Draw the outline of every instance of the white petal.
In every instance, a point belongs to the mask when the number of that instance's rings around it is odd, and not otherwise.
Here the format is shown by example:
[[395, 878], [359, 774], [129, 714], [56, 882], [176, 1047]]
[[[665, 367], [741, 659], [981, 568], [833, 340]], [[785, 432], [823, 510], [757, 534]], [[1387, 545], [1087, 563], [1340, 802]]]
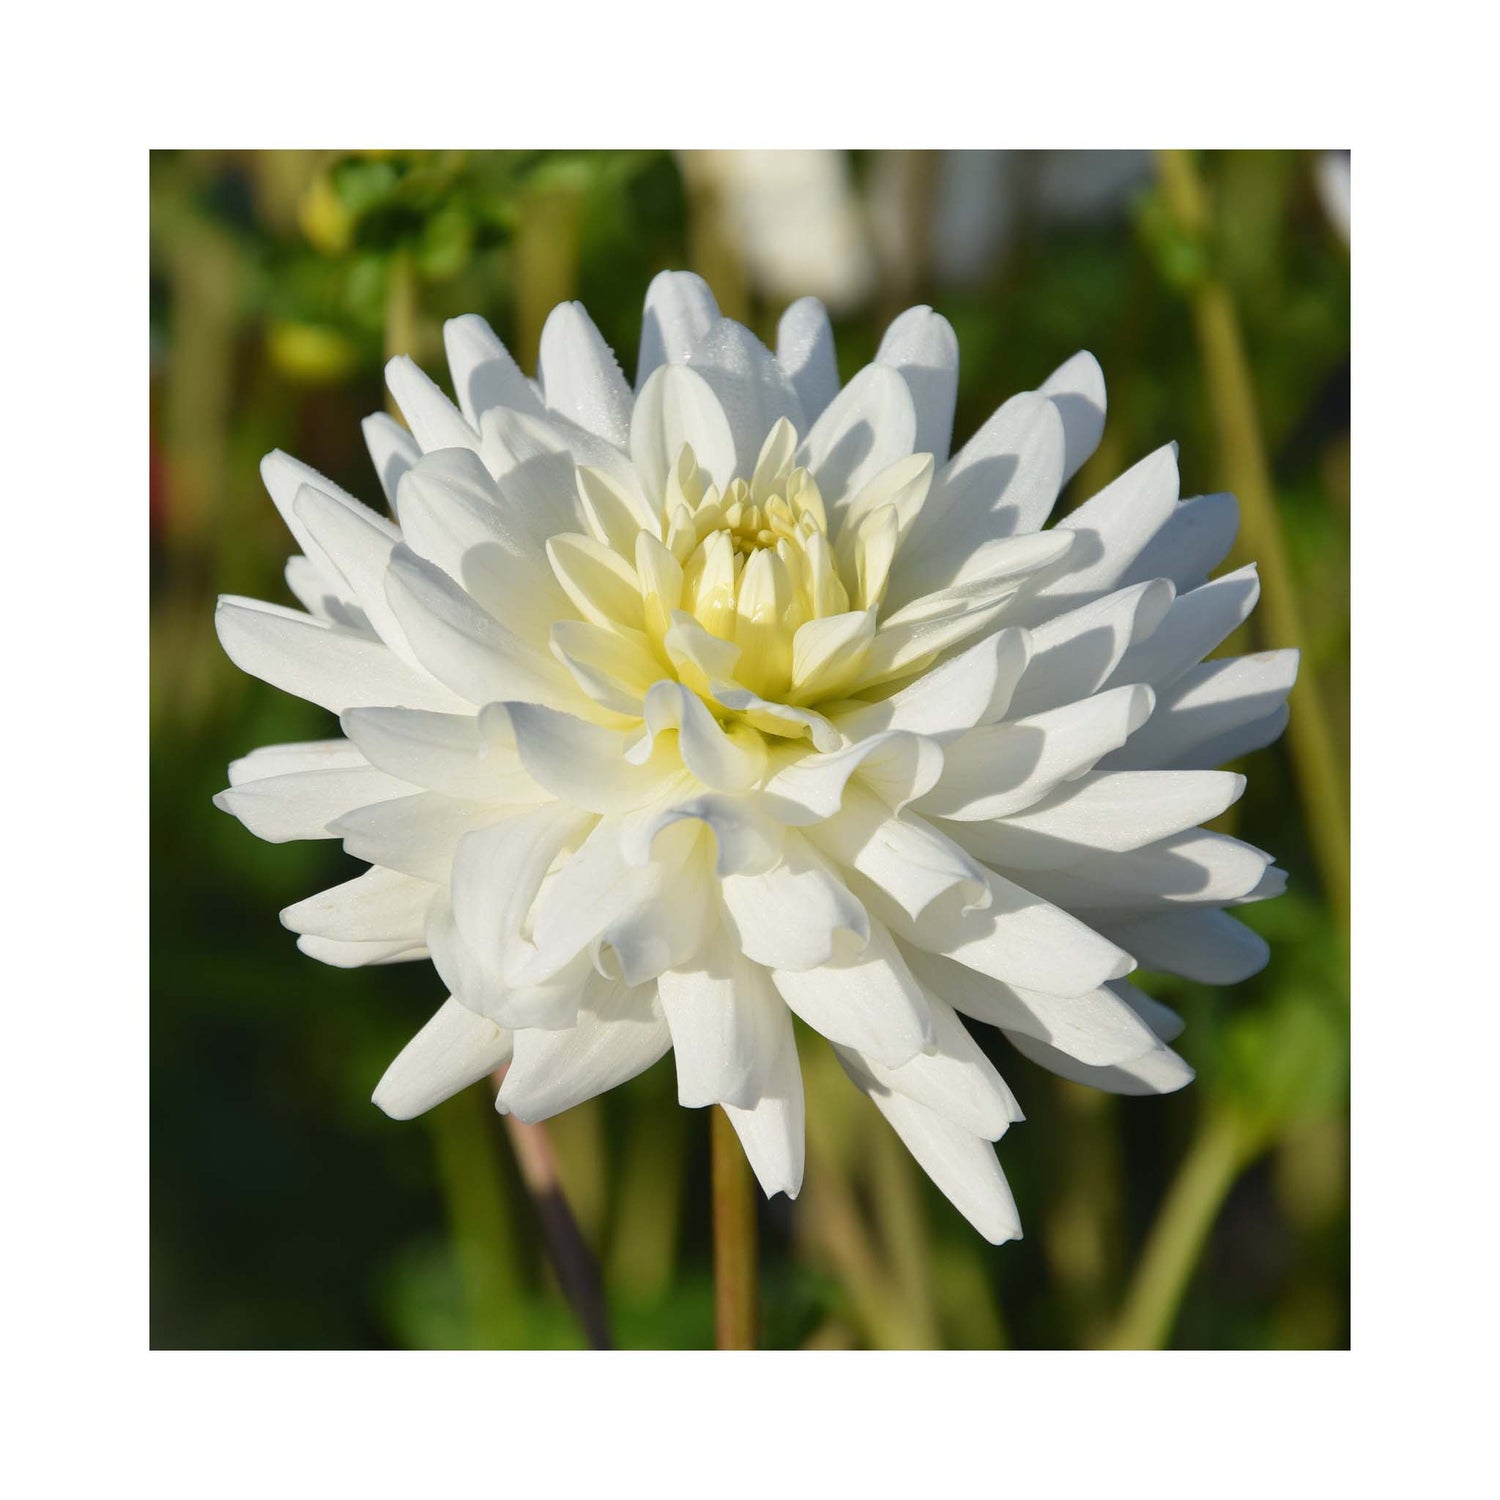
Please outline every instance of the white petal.
[[937, 476], [893, 572], [889, 602], [897, 607], [953, 584], [973, 568], [972, 557], [981, 543], [1039, 531], [1057, 497], [1065, 462], [1065, 441], [1062, 420], [1052, 402], [1038, 393], [1023, 393], [1006, 402]]
[[862, 946], [869, 937], [869, 921], [863, 908], [834, 873], [800, 836], [788, 833], [781, 863], [764, 873], [730, 875], [721, 880], [721, 897], [736, 927], [743, 953], [754, 962], [781, 969], [809, 970], [828, 963], [838, 953]]
[[706, 785], [722, 791], [744, 791], [760, 777], [766, 765], [765, 745], [756, 734], [727, 733], [697, 695], [676, 682], [660, 680], [646, 694], [643, 713], [644, 734], [627, 756], [640, 765], [648, 760], [658, 735], [669, 730], [676, 731], [678, 752], [689, 772]]
[[906, 730], [946, 743], [977, 724], [1003, 717], [1030, 656], [1030, 634], [1017, 630], [1001, 630], [970, 646], [946, 662], [925, 673], [883, 701], [835, 716], [834, 721], [842, 733], [853, 740], [884, 731]]
[[587, 465], [579, 465], [575, 475], [580, 506], [585, 518], [587, 533], [623, 559], [631, 557], [642, 538], [656, 542], [662, 528], [659, 504], [653, 505], [644, 500], [637, 481], [624, 482], [619, 474]]
[[785, 840], [781, 823], [767, 812], [762, 798], [704, 793], [633, 812], [622, 819], [621, 844], [627, 864], [636, 867], [646, 866], [656, 857], [656, 841], [665, 831], [682, 822], [699, 822], [713, 833], [715, 872], [721, 877], [739, 874], [760, 874], [774, 867], [781, 859]]
[[296, 933], [344, 942], [375, 942], [405, 939], [420, 943], [424, 935], [426, 910], [436, 888], [430, 883], [388, 870], [373, 867], [362, 875], [285, 908], [279, 915], [284, 926]]
[[1037, 1038], [1089, 1065], [1104, 1065], [1136, 1058], [1155, 1047], [1155, 1036], [1134, 1008], [1121, 998], [1119, 981], [1076, 996], [1061, 996], [1009, 985], [940, 956], [903, 943], [900, 948], [911, 970], [931, 996], [939, 996], [965, 1014], [991, 1025]]
[[1012, 815], [1039, 801], [1063, 781], [1081, 775], [1122, 744], [1149, 719], [1154, 699], [1150, 688], [1136, 685], [1101, 692], [1080, 702], [1007, 723], [979, 726], [945, 748], [943, 774], [935, 789], [918, 801], [921, 813], [966, 821], [988, 820]]
[[1125, 851], [1139, 848], [1217, 817], [1243, 793], [1245, 777], [1224, 771], [1147, 771], [1143, 772], [1097, 772], [1059, 785], [1052, 793], [1023, 810], [995, 822], [959, 824], [947, 830], [979, 858], [1002, 869], [1046, 869], [1064, 867], [1088, 860], [1096, 850]]
[[914, 920], [933, 902], [954, 887], [961, 887], [966, 903], [982, 905], [989, 901], [986, 873], [962, 848], [909, 812], [895, 818], [887, 804], [858, 785], [847, 786], [841, 808], [833, 817], [808, 829], [807, 836], [837, 865], [855, 869], [887, 893]]
[[1192, 1068], [1170, 1048], [1162, 1044], [1132, 1061], [1100, 1067], [1086, 1065], [1029, 1036], [1007, 1033], [1012, 1043], [1028, 1058], [1064, 1078], [1108, 1092], [1126, 1095], [1147, 1095], [1171, 1093], [1187, 1085], [1195, 1076]]
[[369, 766], [343, 769], [323, 769], [257, 778], [216, 794], [214, 804], [239, 819], [256, 836], [271, 842], [334, 837], [327, 825], [350, 810], [388, 798], [404, 796], [414, 790], [410, 784]]
[[344, 738], [261, 746], [230, 763], [228, 771], [231, 788], [266, 777], [279, 777], [307, 771], [357, 768], [365, 765], [365, 758], [357, 747]]
[[1143, 969], [1176, 974], [1204, 984], [1223, 985], [1237, 983], [1262, 970], [1270, 959], [1270, 949], [1264, 939], [1228, 914], [1214, 910], [1190, 910], [1126, 921], [1100, 922], [1100, 929], [1132, 954]]
[[540, 415], [543, 408], [534, 390], [508, 351], [484, 319], [472, 313], [448, 320], [444, 326], [444, 343], [451, 376], [462, 415], [477, 432], [481, 414], [494, 407], [503, 406]]
[[1170, 1043], [1181, 1035], [1185, 1028], [1185, 1022], [1181, 1016], [1135, 986], [1125, 981], [1117, 981], [1110, 987], [1142, 1018], [1161, 1042]]
[[1056, 531], [1075, 533], [1077, 541], [1055, 578], [1041, 588], [1016, 611], [1016, 622], [1030, 625], [1128, 584], [1172, 573], [1161, 567], [1142, 572], [1135, 565], [1178, 507], [1179, 482], [1176, 444], [1167, 444], [1146, 457], [1057, 523]]
[[997, 1244], [1021, 1237], [1020, 1223], [1011, 1192], [989, 1141], [964, 1129], [919, 1103], [880, 1084], [853, 1054], [840, 1050], [839, 1059], [855, 1083], [868, 1094], [930, 1178], [962, 1214], [989, 1242]]
[[535, 984], [515, 985], [499, 970], [491, 942], [477, 952], [459, 932], [448, 891], [440, 889], [429, 908], [426, 927], [426, 942], [434, 969], [458, 1000], [496, 1024], [514, 1030], [534, 1027], [547, 1031], [575, 1026], [587, 986], [595, 973], [587, 954], [580, 954]]
[[509, 1060], [512, 1050], [511, 1035], [450, 997], [393, 1061], [374, 1090], [372, 1101], [392, 1119], [407, 1120], [418, 1116], [489, 1074]]
[[646, 293], [636, 384], [637, 392], [660, 364], [685, 363], [693, 347], [719, 320], [719, 309], [711, 289], [701, 277], [691, 272], [663, 271], [654, 278]]
[[826, 309], [815, 297], [804, 297], [790, 304], [778, 324], [777, 357], [798, 393], [807, 422], [815, 423], [840, 389], [833, 334]]
[[253, 600], [222, 596], [214, 619], [221, 643], [232, 661], [243, 671], [337, 713], [357, 705], [403, 706], [449, 712], [463, 707], [463, 700], [431, 677], [407, 665], [380, 641], [292, 611]]
[[388, 503], [394, 505], [399, 480], [421, 456], [421, 449], [408, 430], [395, 421], [388, 413], [380, 412], [363, 418], [362, 429], [370, 456]]
[[321, 566], [308, 557], [297, 555], [288, 559], [283, 573], [289, 590], [310, 614], [324, 621], [347, 628], [363, 635], [373, 636], [375, 632], [364, 612], [350, 596], [348, 588], [332, 570], [325, 573], [326, 562]]
[[624, 857], [620, 819], [604, 817], [539, 896], [534, 915], [535, 958], [513, 976], [516, 983], [537, 983], [547, 978], [586, 949], [598, 968], [610, 948], [626, 983], [637, 984], [689, 962], [712, 934], [711, 877], [705, 839], [696, 824], [678, 824], [666, 830], [653, 844], [653, 862], [643, 867], [630, 865]]
[[548, 408], [620, 449], [626, 448], [630, 430], [632, 394], [613, 354], [580, 302], [567, 302], [554, 307], [542, 330], [537, 374]]
[[850, 530], [879, 509], [890, 505], [896, 515], [898, 533], [904, 537], [914, 524], [930, 489], [934, 471], [934, 462], [931, 453], [919, 451], [872, 476], [851, 498], [847, 506], [840, 531], [841, 545], [840, 552], [841, 562], [846, 553]]
[[876, 361], [899, 371], [911, 391], [916, 415], [915, 452], [932, 454], [940, 465], [948, 459], [957, 389], [959, 352], [957, 339], [948, 320], [925, 306], [909, 308], [890, 324], [877, 351]]
[[523, 767], [538, 784], [572, 806], [600, 813], [626, 811], [643, 805], [659, 795], [678, 772], [662, 754], [645, 765], [635, 765], [625, 755], [631, 741], [623, 734], [534, 703], [492, 703], [480, 713], [481, 731], [512, 736]]
[[1159, 689], [1169, 685], [1208, 655], [1248, 618], [1259, 597], [1259, 582], [1254, 563], [1177, 596], [1161, 622], [1151, 634], [1131, 646], [1112, 674], [1112, 683], [1146, 682]]
[[[1300, 652], [1290, 649], [1211, 661], [1185, 673], [1163, 692], [1148, 723], [1104, 763], [1103, 769], [1182, 768], [1211, 767], [1227, 757], [1218, 748], [1225, 736], [1246, 727], [1264, 725], [1280, 710], [1295, 680]], [[1259, 747], [1253, 742], [1237, 754]]]
[[963, 891], [954, 891], [933, 901], [915, 923], [880, 891], [861, 879], [856, 889], [875, 917], [886, 922], [900, 938], [1010, 984], [1057, 995], [1082, 995], [1111, 979], [1122, 978], [1133, 966], [1127, 953], [1081, 921], [995, 873], [989, 871], [990, 904], [981, 908], [965, 902]]
[[805, 701], [832, 695], [853, 681], [873, 639], [876, 627], [876, 610], [859, 609], [840, 614], [807, 621], [798, 628], [793, 638], [792, 684], [794, 695]]
[[513, 1059], [497, 1098], [497, 1108], [524, 1121], [541, 1121], [631, 1079], [660, 1059], [670, 1047], [670, 1033], [657, 1000], [655, 984], [630, 988], [618, 982], [595, 979], [575, 1027], [564, 1031], [523, 1030], [515, 1036]]
[[348, 942], [304, 934], [298, 938], [296, 946], [304, 954], [330, 966], [348, 969], [427, 959], [429, 955], [421, 937], [386, 940]]
[[479, 441], [477, 433], [431, 379], [408, 356], [402, 355], [389, 360], [385, 370], [387, 385], [423, 453], [453, 447], [477, 449]]
[[636, 402], [630, 426], [629, 441], [630, 454], [645, 494], [659, 503], [665, 494], [668, 476], [684, 445], [690, 445], [701, 472], [722, 490], [735, 474], [736, 456], [734, 436], [720, 402], [705, 379], [694, 370], [684, 365], [662, 365], [648, 378]]
[[1106, 401], [1103, 373], [1095, 356], [1085, 351], [1074, 356], [1057, 369], [1038, 389], [1052, 400], [1062, 416], [1066, 443], [1066, 459], [1062, 482], [1070, 480], [1097, 448], [1105, 423]]
[[466, 450], [444, 450], [424, 458], [401, 482], [396, 503], [404, 542], [411, 551], [444, 571], [488, 612], [503, 620], [534, 649], [546, 649], [548, 624], [568, 613], [566, 599], [549, 569], [537, 566], [541, 538], [529, 528], [541, 517], [525, 515], [491, 477], [478, 456]]
[[293, 504], [294, 513], [323, 558], [333, 567], [375, 631], [399, 655], [415, 666], [413, 655], [385, 597], [385, 575], [400, 535], [388, 521], [363, 507], [346, 504], [308, 484], [300, 488]]
[[780, 1191], [795, 1199], [802, 1184], [805, 1157], [804, 1094], [793, 1029], [787, 1026], [760, 1099], [748, 1109], [725, 1104], [726, 1113], [735, 1129], [763, 1192], [769, 1197]]
[[300, 547], [317, 566], [330, 584], [336, 585], [340, 579], [339, 570], [296, 512], [298, 494], [306, 487], [317, 490], [331, 502], [369, 520], [371, 526], [382, 531], [393, 541], [399, 538], [396, 529], [387, 518], [380, 516], [315, 470], [279, 450], [274, 450], [262, 459], [260, 469], [262, 480], [284, 522]]
[[1146, 639], [1160, 626], [1172, 604], [1175, 590], [1168, 580], [1157, 579], [1112, 593], [1041, 623], [1031, 630], [1033, 656], [1009, 707], [1010, 717], [1027, 716], [1090, 696], [1109, 679], [1133, 641]]
[[902, 959], [888, 931], [873, 923], [870, 938], [861, 953], [809, 970], [772, 970], [774, 984], [790, 1008], [808, 1025], [833, 1042], [848, 1046], [889, 1066], [901, 1066], [934, 1041], [931, 1008], [921, 988]]
[[942, 768], [942, 754], [936, 742], [899, 730], [877, 733], [828, 754], [800, 754], [775, 772], [763, 789], [775, 814], [789, 826], [804, 826], [831, 816], [838, 810], [851, 777], [857, 775], [892, 807], [897, 809], [934, 786]]
[[457, 843], [467, 832], [495, 821], [503, 811], [489, 803], [457, 800], [428, 790], [358, 806], [331, 821], [329, 830], [344, 841], [345, 852], [358, 859], [439, 884], [448, 880]]
[[779, 420], [786, 419], [800, 432], [808, 426], [796, 389], [774, 357], [746, 327], [730, 319], [721, 319], [691, 348], [690, 365], [706, 380], [718, 398], [736, 443], [736, 473], [747, 478], [752, 474], [764, 440]]
[[547, 539], [546, 555], [552, 571], [564, 592], [585, 620], [608, 628], [621, 627], [640, 632], [645, 628], [640, 581], [632, 566], [616, 552], [593, 537], [565, 532]]
[[649, 689], [661, 678], [662, 669], [645, 634], [621, 628], [612, 630], [589, 622], [564, 619], [551, 626], [551, 654], [564, 665], [577, 685], [593, 702], [614, 714], [636, 719], [641, 715]]
[[[798, 708], [770, 701], [731, 682], [712, 679], [709, 684], [710, 696], [721, 705], [742, 713], [749, 724], [770, 734], [792, 738], [806, 734], [819, 751], [832, 752], [842, 743], [839, 733], [823, 715], [813, 710]], [[669, 654], [673, 652], [673, 640], [670, 632], [667, 643]]]
[[1029, 890], [1074, 912], [1105, 913], [1158, 910], [1164, 905], [1220, 905], [1249, 895], [1262, 882], [1271, 856], [1238, 840], [1201, 829], [1191, 829], [1130, 852], [1090, 851], [1084, 860], [1071, 868], [1027, 871], [1023, 877]]
[[740, 954], [723, 930], [697, 957], [691, 968], [664, 972], [658, 982], [660, 1000], [671, 1031], [681, 1106], [698, 1107], [723, 1102], [749, 1109], [763, 1095], [774, 1063], [791, 1029], [791, 1016], [764, 969]]
[[[412, 649], [427, 671], [471, 705], [513, 699], [572, 707], [581, 697], [556, 660], [530, 647], [486, 611], [443, 571], [401, 546], [394, 551], [386, 577], [386, 595]], [[408, 704], [426, 707], [448, 706], [433, 704]]]
[[839, 519], [846, 504], [875, 476], [915, 451], [916, 415], [908, 387], [899, 374], [883, 365], [873, 364], [860, 371], [828, 405], [809, 432], [796, 458], [799, 464], [810, 469], [818, 483], [836, 540]]
[[1276, 741], [1282, 735], [1289, 721], [1289, 706], [1283, 703], [1269, 713], [1247, 723], [1237, 724], [1210, 738], [1196, 743], [1191, 753], [1171, 763], [1177, 766], [1200, 767], [1214, 767], [1239, 759]]
[[964, 1130], [992, 1141], [1001, 1137], [1011, 1123], [1023, 1117], [1013, 1095], [950, 1005], [930, 994], [927, 1001], [933, 1018], [934, 1038], [930, 1045], [903, 1065], [891, 1069], [869, 1057], [860, 1059], [876, 1082], [927, 1107]]
[[1181, 592], [1197, 588], [1229, 552], [1238, 531], [1238, 503], [1233, 495], [1220, 493], [1182, 500], [1118, 580], [1122, 584], [1159, 576], [1169, 578]]
[[512, 816], [463, 836], [451, 862], [451, 902], [456, 931], [480, 970], [479, 983], [494, 999], [486, 1009], [515, 1025], [539, 1024], [539, 1016], [526, 1008], [548, 1003], [548, 995], [517, 994], [506, 1009], [506, 997], [495, 992], [510, 989], [507, 976], [519, 970], [535, 951], [524, 932], [543, 880], [559, 855], [585, 835], [592, 821], [589, 815], [556, 802]]
[[477, 718], [471, 714], [442, 714], [396, 708], [359, 708], [341, 715], [341, 726], [372, 764], [394, 776], [452, 797], [510, 804], [544, 801], [547, 794], [523, 772], [517, 757], [500, 746], [490, 744], [481, 733]]
[[[927, 627], [954, 633], [948, 628], [955, 619], [964, 627], [958, 634], [972, 634], [997, 617], [991, 606], [1010, 601], [1025, 586], [1032, 596], [1041, 590], [1043, 579], [1056, 574], [1075, 548], [1077, 537], [1066, 530], [1055, 529], [1012, 537], [992, 537], [967, 550], [943, 558], [941, 574], [934, 573], [929, 580], [935, 584], [940, 576], [948, 581], [907, 599], [904, 588], [917, 576], [920, 564], [909, 568], [898, 559], [901, 576], [901, 593], [894, 576], [888, 586], [884, 621], [887, 630], [899, 626]], [[1008, 622], [1029, 611], [1013, 605], [1007, 611]]]
[[[509, 484], [515, 477], [535, 474], [538, 479], [532, 487], [532, 505], [546, 509], [546, 498], [542, 490], [551, 483], [552, 463], [561, 462], [569, 475], [574, 464], [600, 469], [625, 488], [639, 488], [629, 457], [620, 447], [551, 409], [542, 418], [502, 406], [483, 413], [480, 422], [480, 451], [488, 469], [509, 493]], [[576, 523], [563, 529], [580, 529]]]

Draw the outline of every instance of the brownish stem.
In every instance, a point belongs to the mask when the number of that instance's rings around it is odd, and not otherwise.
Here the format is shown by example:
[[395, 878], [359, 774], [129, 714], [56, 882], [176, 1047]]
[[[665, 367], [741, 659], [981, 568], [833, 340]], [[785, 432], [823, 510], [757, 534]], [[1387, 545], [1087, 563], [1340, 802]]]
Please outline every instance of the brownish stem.
[[717, 1345], [719, 1349], [752, 1349], [756, 1347], [757, 1232], [753, 1178], [732, 1124], [722, 1108], [715, 1106], [711, 1112], [712, 1198]]
[[[543, 1124], [523, 1122], [508, 1114], [503, 1118], [521, 1177], [536, 1208], [547, 1252], [564, 1296], [581, 1324], [590, 1349], [613, 1348], [599, 1263], [582, 1234], [563, 1191], [551, 1140]], [[503, 1079], [503, 1068], [496, 1076]]]
[[[1243, 551], [1260, 562], [1262, 627], [1267, 646], [1306, 646], [1308, 642], [1270, 472], [1250, 366], [1232, 293], [1222, 277], [1211, 271], [1200, 277], [1191, 292], [1191, 305], [1225, 476], [1239, 500]], [[1305, 649], [1298, 678], [1290, 699], [1289, 746], [1325, 891], [1343, 932], [1348, 933], [1351, 877], [1347, 789], [1314, 662]], [[1162, 151], [1158, 157], [1164, 197], [1180, 228], [1196, 236], [1207, 236], [1212, 228], [1212, 212], [1204, 182], [1191, 151]]]

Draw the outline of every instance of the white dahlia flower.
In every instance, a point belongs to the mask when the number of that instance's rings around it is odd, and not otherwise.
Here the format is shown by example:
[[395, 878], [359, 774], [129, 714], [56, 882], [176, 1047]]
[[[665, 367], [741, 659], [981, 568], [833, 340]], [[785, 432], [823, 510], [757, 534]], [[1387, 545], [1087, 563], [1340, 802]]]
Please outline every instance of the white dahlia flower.
[[964, 1018], [997, 1027], [1021, 1054], [1066, 1077], [1127, 1094], [1175, 1090], [1192, 1072], [1168, 1045], [1180, 1022], [1125, 979], [1137, 967], [1230, 984], [1262, 967], [1266, 946], [1225, 910], [1281, 888], [1264, 852], [1199, 827], [1239, 797], [1244, 778], [1212, 768], [1270, 741], [1284, 726], [1295, 652], [1202, 661], [1252, 610], [1258, 587], [1252, 567], [1206, 581], [1234, 539], [1237, 507], [1227, 494], [1179, 501], [1175, 448], [1154, 452], [1049, 530], [1048, 512], [1103, 428], [1103, 379], [1088, 353], [1004, 405], [950, 458], [958, 353], [950, 324], [924, 306], [894, 321], [873, 363], [840, 389], [826, 311], [806, 298], [783, 317], [774, 358], [691, 274], [665, 273], [651, 283], [635, 392], [580, 304], [552, 312], [532, 383], [480, 318], [458, 317], [445, 330], [457, 407], [407, 358], [389, 364], [389, 384], [411, 429], [371, 416], [364, 430], [396, 524], [279, 451], [263, 462], [265, 483], [300, 548], [286, 575], [304, 610], [227, 597], [217, 612], [222, 645], [241, 669], [339, 714], [342, 738], [262, 748], [234, 763], [218, 803], [264, 839], [336, 838], [370, 870], [281, 913], [306, 954], [339, 967], [430, 957], [451, 995], [381, 1079], [374, 1101], [394, 1117], [412, 1117], [508, 1061], [498, 1108], [537, 1121], [627, 1080], [673, 1050], [681, 1104], [725, 1106], [764, 1191], [797, 1194], [803, 1175], [803, 1097], [792, 1016], [820, 1034], [956, 1207], [992, 1242], [1021, 1232], [992, 1144], [1020, 1112]]

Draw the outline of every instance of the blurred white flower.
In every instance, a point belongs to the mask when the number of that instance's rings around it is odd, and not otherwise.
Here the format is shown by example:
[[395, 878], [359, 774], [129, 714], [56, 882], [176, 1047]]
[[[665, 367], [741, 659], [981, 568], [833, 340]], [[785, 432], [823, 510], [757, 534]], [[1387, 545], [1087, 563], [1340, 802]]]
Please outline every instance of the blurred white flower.
[[1020, 1112], [963, 1018], [997, 1027], [1022, 1054], [1067, 1077], [1125, 1093], [1168, 1092], [1192, 1077], [1169, 1043], [1180, 1022], [1125, 979], [1136, 966], [1230, 984], [1266, 962], [1266, 946], [1225, 909], [1277, 893], [1281, 877], [1259, 849], [1198, 827], [1240, 796], [1244, 778], [1212, 769], [1279, 734], [1296, 653], [1201, 661], [1249, 614], [1258, 593], [1253, 567], [1207, 581], [1236, 534], [1236, 503], [1226, 494], [1179, 501], [1175, 447], [1155, 451], [1051, 529], [1042, 529], [1060, 489], [1096, 445], [1105, 416], [1102, 377], [1087, 353], [1004, 405], [949, 459], [959, 350], [947, 321], [921, 306], [894, 321], [873, 363], [840, 390], [827, 314], [810, 298], [786, 311], [774, 358], [692, 275], [664, 273], [650, 287], [635, 391], [580, 304], [558, 306], [545, 327], [535, 385], [476, 316], [446, 326], [456, 406], [407, 358], [392, 361], [387, 378], [412, 431], [374, 415], [364, 429], [397, 526], [281, 452], [264, 460], [264, 480], [300, 548], [286, 575], [304, 610], [226, 597], [217, 616], [223, 647], [241, 668], [340, 715], [341, 738], [258, 749], [234, 764], [218, 804], [266, 839], [335, 838], [372, 869], [281, 914], [310, 956], [346, 967], [430, 956], [452, 996], [391, 1066], [374, 1097], [390, 1115], [411, 1117], [508, 1061], [499, 1108], [542, 1119], [638, 1074], [672, 1049], [683, 1105], [724, 1104], [765, 1191], [797, 1194], [803, 1174], [803, 1098], [792, 1015], [822, 1035], [952, 1202], [993, 1242], [1019, 1235], [1019, 1220], [991, 1145]]
[[1350, 201], [1351, 155], [1348, 151], [1323, 151], [1317, 156], [1314, 171], [1319, 200], [1328, 219], [1346, 246], [1350, 243]]
[[812, 294], [839, 314], [860, 304], [873, 289], [875, 267], [862, 210], [851, 183], [847, 153], [835, 150], [700, 150], [682, 153], [679, 159], [686, 178], [711, 182], [722, 205], [727, 225], [752, 285], [773, 303]]
[[[1123, 217], [1132, 197], [1151, 179], [1151, 153], [1132, 150], [948, 150], [939, 152], [877, 152], [870, 176], [869, 209], [883, 264], [896, 273], [929, 254], [934, 278], [942, 285], [969, 286], [983, 283], [1009, 257], [1023, 223], [1031, 219], [1044, 226], [1080, 226]], [[924, 193], [917, 193], [914, 213], [911, 174], [915, 169], [931, 172], [930, 209], [923, 206]], [[914, 243], [919, 232], [927, 244]]]

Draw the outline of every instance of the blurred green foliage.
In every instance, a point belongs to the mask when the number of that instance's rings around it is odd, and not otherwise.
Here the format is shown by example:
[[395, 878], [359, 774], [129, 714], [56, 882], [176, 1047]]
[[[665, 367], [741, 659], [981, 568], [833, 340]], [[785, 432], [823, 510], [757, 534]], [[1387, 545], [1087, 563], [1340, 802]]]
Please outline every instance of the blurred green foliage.
[[[724, 207], [665, 152], [158, 152], [152, 162], [152, 1340], [157, 1347], [555, 1347], [581, 1344], [483, 1084], [412, 1125], [389, 1122], [367, 1100], [386, 1063], [442, 997], [426, 964], [343, 973], [302, 958], [274, 912], [358, 868], [333, 844], [264, 845], [209, 805], [230, 759], [256, 745], [329, 734], [327, 715], [238, 674], [220, 654], [210, 622], [217, 592], [287, 599], [279, 572], [291, 547], [256, 477], [260, 455], [281, 446], [373, 500], [358, 419], [382, 404], [380, 366], [394, 339], [437, 372], [442, 319], [477, 310], [528, 364], [547, 308], [578, 295], [632, 370], [644, 287], [657, 269], [695, 264], [765, 337], [782, 309], [738, 262]], [[1028, 1117], [999, 1146], [1029, 1237], [999, 1250], [984, 1244], [933, 1189], [812, 1038], [802, 1036], [809, 1097], [809, 1172], [801, 1199], [762, 1207], [763, 1342], [770, 1347], [1076, 1347], [1105, 1341], [1174, 1174], [1216, 1110], [1247, 1120], [1246, 1167], [1219, 1208], [1170, 1334], [1179, 1347], [1343, 1346], [1347, 1341], [1347, 949], [1321, 892], [1298, 786], [1280, 746], [1258, 755], [1234, 831], [1275, 852], [1292, 877], [1289, 895], [1247, 911], [1275, 951], [1268, 971], [1229, 992], [1162, 978], [1146, 986], [1189, 1020], [1180, 1048], [1200, 1072], [1195, 1086], [1165, 1099], [1117, 1099], [1067, 1086], [991, 1044]], [[956, 437], [1082, 346], [1099, 356], [1110, 384], [1110, 419], [1102, 449], [1071, 488], [1066, 507], [1161, 442], [1179, 439], [1185, 494], [1225, 487], [1187, 297], [1205, 274], [1221, 276], [1238, 308], [1307, 639], [1298, 642], [1314, 665], [1341, 750], [1347, 753], [1349, 252], [1319, 208], [1309, 155], [1253, 152], [1210, 156], [1200, 163], [1213, 209], [1209, 233], [1184, 232], [1147, 176], [1087, 217], [1049, 215], [1020, 173], [1006, 235], [982, 275], [942, 284], [919, 247], [837, 325], [845, 375], [871, 356], [887, 319], [908, 300], [929, 300], [953, 321], [963, 356]], [[702, 1347], [713, 1342], [705, 1115], [678, 1109], [669, 1059], [633, 1083], [550, 1124], [566, 1190], [603, 1267], [616, 1340], [625, 1347]], [[883, 163], [858, 153], [852, 180], [876, 180]], [[918, 178], [943, 164], [913, 153]]]

